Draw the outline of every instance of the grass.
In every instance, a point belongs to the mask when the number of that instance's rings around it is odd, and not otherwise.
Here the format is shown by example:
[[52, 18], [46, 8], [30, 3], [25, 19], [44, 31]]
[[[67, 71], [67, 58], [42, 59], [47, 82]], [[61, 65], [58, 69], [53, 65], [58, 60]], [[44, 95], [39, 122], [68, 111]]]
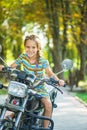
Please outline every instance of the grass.
[[[6, 79], [4, 78], [2, 78], [0, 77], [0, 84], [5, 83], [2, 85], [7, 86], [8, 86], [8, 83]], [[0, 95], [7, 94], [7, 92], [8, 90], [4, 88], [2, 89], [0, 89]], [[4, 76], [0, 75], [1, 76], [3, 77]]]
[[87, 92], [76, 92], [76, 96], [86, 103], [87, 103]]
[[5, 94], [7, 94], [7, 90], [5, 89], [1, 89], [0, 91], [0, 95]]
[[82, 90], [83, 90], [85, 91], [80, 91], [76, 92], [76, 96], [86, 103], [87, 103], [87, 79], [86, 81], [87, 77], [87, 76], [85, 76], [85, 80], [83, 81], [79, 81], [79, 86], [81, 86]]

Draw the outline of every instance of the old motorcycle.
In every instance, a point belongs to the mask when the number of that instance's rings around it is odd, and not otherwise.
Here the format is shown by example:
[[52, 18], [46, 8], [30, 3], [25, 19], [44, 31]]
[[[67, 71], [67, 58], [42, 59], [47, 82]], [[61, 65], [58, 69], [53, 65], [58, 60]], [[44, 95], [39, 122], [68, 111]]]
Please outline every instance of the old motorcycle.
[[[52, 78], [47, 78], [47, 77], [40, 79], [38, 79], [34, 76], [36, 75], [26, 74], [26, 72], [15, 69], [11, 69], [11, 68], [7, 66], [3, 68], [2, 72], [8, 75], [10, 80], [10, 81], [7, 87], [2, 84], [0, 84], [0, 89], [5, 88], [6, 88], [8, 92], [8, 96], [4, 104], [0, 105], [0, 130], [53, 130], [54, 126], [54, 123], [52, 119], [45, 116], [43, 116], [44, 107], [43, 106], [40, 101], [42, 97], [34, 90], [34, 88], [41, 84], [46, 83], [50, 95], [50, 99], [52, 103], [52, 108], [57, 107], [55, 103], [55, 99], [57, 95], [57, 90], [63, 93], [59, 88], [58, 85], [58, 81], [51, 77]], [[68, 59], [65, 59], [62, 63], [62, 70], [55, 75], [57, 75], [63, 72], [72, 68], [73, 64], [72, 60]], [[50, 124], [49, 123], [49, 128], [44, 128], [43, 125], [43, 121], [45, 120], [49, 120]], [[11, 119], [8, 115], [7, 117], [5, 116], [7, 111], [14, 113], [14, 117], [12, 118]]]

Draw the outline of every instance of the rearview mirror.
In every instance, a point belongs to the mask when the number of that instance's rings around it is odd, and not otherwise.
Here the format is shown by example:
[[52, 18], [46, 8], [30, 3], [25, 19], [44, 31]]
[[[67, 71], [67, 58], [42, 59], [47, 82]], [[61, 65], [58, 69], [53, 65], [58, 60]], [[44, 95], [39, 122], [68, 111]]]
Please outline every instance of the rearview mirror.
[[66, 59], [62, 61], [62, 67], [65, 71], [70, 70], [73, 66], [73, 61], [70, 59]]
[[62, 70], [55, 74], [57, 75], [63, 72], [70, 70], [73, 66], [73, 61], [70, 59], [66, 59], [64, 60], [63, 60], [61, 64], [62, 68]]

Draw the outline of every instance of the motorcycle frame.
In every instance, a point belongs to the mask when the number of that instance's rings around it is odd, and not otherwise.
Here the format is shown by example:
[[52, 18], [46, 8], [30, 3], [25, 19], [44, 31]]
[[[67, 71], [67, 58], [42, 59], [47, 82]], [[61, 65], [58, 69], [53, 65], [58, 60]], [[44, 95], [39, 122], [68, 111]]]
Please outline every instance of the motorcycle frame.
[[[31, 118], [31, 120], [29, 120], [31, 125], [29, 125], [29, 130], [33, 130], [31, 129], [36, 130], [53, 130], [54, 124], [53, 120], [50, 118], [43, 116], [37, 115], [31, 112], [29, 112], [29, 118]], [[10, 104], [9, 101], [4, 103], [6, 104], [2, 106], [1, 105], [2, 112], [1, 113], [0, 120], [3, 120], [6, 113], [6, 111], [10, 110], [10, 111], [14, 112], [16, 110], [17, 111], [17, 115], [16, 120], [14, 126], [12, 130], [17, 130], [17, 128], [19, 124], [21, 118], [24, 113], [25, 115], [25, 110], [26, 104], [28, 100], [28, 94], [24, 100], [23, 105], [22, 103], [21, 109], [18, 107]], [[36, 119], [38, 119], [43, 120], [41, 121], [48, 120], [50, 123], [50, 129], [41, 127], [35, 127], [37, 126], [33, 124], [34, 117]], [[0, 130], [3, 130], [4, 126], [3, 124], [1, 127], [0, 125]], [[10, 94], [8, 97], [8, 99], [10, 95], [11, 96]], [[28, 122], [28, 117], [27, 120]]]

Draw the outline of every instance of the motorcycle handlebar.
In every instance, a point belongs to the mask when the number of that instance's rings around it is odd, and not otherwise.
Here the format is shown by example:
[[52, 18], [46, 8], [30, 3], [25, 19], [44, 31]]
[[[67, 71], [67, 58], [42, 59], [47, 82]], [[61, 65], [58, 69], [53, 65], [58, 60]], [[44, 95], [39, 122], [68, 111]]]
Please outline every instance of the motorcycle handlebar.
[[[40, 85], [42, 85], [43, 83], [45, 83], [52, 86], [62, 93], [62, 91], [58, 88], [59, 80], [56, 80], [54, 78], [42, 78], [42, 79], [40, 79], [40, 81], [38, 81], [37, 83], [33, 85], [33, 88], [34, 88]], [[3, 67], [2, 72], [4, 72], [4, 73], [10, 73], [13, 72], [13, 69], [11, 67]], [[30, 83], [30, 80], [27, 78], [27, 79], [25, 79], [26, 77], [25, 75], [21, 77], [28, 82], [28, 79]], [[14, 76], [17, 77], [17, 74], [14, 74], [15, 73], [11, 74], [11, 76]], [[16, 72], [17, 73], [18, 71], [20, 72], [19, 70], [15, 70], [14, 72]], [[65, 87], [66, 85], [62, 86]], [[21, 75], [23, 75], [22, 73]], [[1, 87], [0, 89], [2, 89]], [[18, 74], [18, 75], [20, 75]], [[4, 87], [4, 88], [6, 88]], [[16, 71], [17, 71], [17, 72]], [[32, 79], [32, 78], [31, 78]]]
[[58, 85], [59, 81], [52, 78], [47, 79], [49, 78], [44, 78], [42, 79], [35, 84], [34, 84], [33, 88], [37, 88], [36, 87], [43, 84], [44, 83], [45, 83], [52, 86], [62, 93], [63, 95], [63, 93], [58, 87]]
[[3, 73], [11, 72], [12, 70], [12, 68], [10, 67], [3, 67], [2, 70]]
[[6, 88], [7, 90], [7, 86], [5, 86], [2, 84], [0, 84], [0, 89]]
[[35, 76], [31, 74], [27, 74], [25, 71], [17, 70], [19, 69], [14, 69], [10, 67], [3, 67], [2, 70], [3, 73], [7, 73], [8, 74], [9, 73], [11, 78], [15, 78], [13, 79], [17, 78], [22, 81], [26, 83], [30, 83], [30, 81], [33, 82], [35, 78]]

